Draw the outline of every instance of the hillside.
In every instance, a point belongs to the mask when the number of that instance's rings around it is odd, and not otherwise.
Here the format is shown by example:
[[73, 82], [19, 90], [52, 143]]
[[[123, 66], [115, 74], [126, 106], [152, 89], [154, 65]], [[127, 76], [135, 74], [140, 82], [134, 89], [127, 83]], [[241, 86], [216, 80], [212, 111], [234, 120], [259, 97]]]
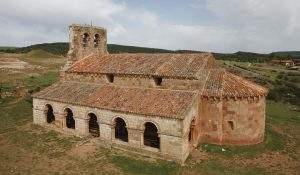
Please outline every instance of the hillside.
[[274, 56], [289, 57], [289, 56], [295, 58], [300, 59], [300, 51], [281, 51], [279, 52], [273, 52], [272, 54], [276, 55]]
[[[43, 50], [50, 53], [58, 55], [66, 55], [68, 51], [69, 47], [69, 43], [64, 42], [61, 42], [57, 43], [46, 43], [33, 45], [25, 47], [15, 48], [9, 48], [3, 47], [1, 50], [1, 46], [0, 48], [0, 52], [2, 49], [3, 52], [12, 53], [27, 53], [33, 50]], [[161, 49], [142, 47], [132, 46], [128, 46], [113, 44], [108, 44], [108, 49], [109, 53], [169, 53], [174, 51]]]
[[[213, 53], [217, 59], [221, 60], [225, 60], [245, 62], [265, 62], [274, 59], [300, 59], [300, 51], [282, 51], [280, 52], [275, 52], [268, 54], [264, 54], [248, 52], [224, 53]], [[64, 42], [59, 42], [55, 43], [46, 43], [33, 45], [25, 47], [16, 48], [10, 47], [0, 47], [0, 51], [10, 53], [27, 53], [33, 50], [43, 50], [50, 53], [57, 55], [66, 55], [69, 48], [68, 43]], [[133, 46], [129, 46], [113, 44], [108, 44], [108, 52], [111, 53], [200, 53], [203, 51], [187, 50], [170, 50], [154, 48], [141, 47]]]

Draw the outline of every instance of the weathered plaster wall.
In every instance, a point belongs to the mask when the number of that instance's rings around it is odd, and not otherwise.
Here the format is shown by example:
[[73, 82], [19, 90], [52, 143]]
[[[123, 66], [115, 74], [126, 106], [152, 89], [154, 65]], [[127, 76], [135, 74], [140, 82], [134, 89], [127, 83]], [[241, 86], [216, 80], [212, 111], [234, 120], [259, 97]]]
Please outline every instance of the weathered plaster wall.
[[202, 99], [199, 105], [200, 129], [201, 137], [201, 141], [204, 142], [208, 142], [219, 143], [221, 142], [222, 126], [222, 101], [215, 100], [209, 99]]
[[[265, 98], [261, 97], [259, 100], [258, 98], [254, 99], [232, 100], [224, 101], [223, 104], [223, 135], [222, 142], [225, 143], [242, 145], [247, 144], [253, 144], [262, 142], [264, 138], [265, 126]], [[229, 121], [232, 121], [233, 127], [229, 124]]]
[[202, 141], [205, 142], [221, 144], [235, 144], [240, 145], [255, 144], [263, 141], [264, 137], [265, 127], [265, 98], [261, 97], [260, 99], [232, 99], [215, 100], [209, 99], [202, 99], [201, 109], [199, 114], [201, 119], [202, 132]]

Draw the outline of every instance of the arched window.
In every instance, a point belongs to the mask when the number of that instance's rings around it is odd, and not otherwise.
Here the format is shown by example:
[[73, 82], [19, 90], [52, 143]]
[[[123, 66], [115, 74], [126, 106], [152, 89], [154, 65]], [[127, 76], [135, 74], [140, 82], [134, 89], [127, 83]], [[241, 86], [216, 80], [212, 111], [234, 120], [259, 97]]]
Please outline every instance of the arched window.
[[117, 117], [115, 120], [115, 138], [125, 142], [128, 142], [128, 132], [127, 130], [125, 121], [121, 118]]
[[94, 39], [94, 47], [98, 47], [100, 39], [100, 38], [99, 34], [95, 34]]
[[55, 116], [54, 115], [52, 106], [49, 104], [47, 104], [46, 107], [46, 111], [45, 111], [47, 123], [53, 123], [55, 120]]
[[97, 121], [97, 117], [94, 113], [90, 113], [88, 114], [89, 120], [89, 133], [91, 133], [91, 135], [95, 137], [99, 137], [100, 134], [99, 129], [99, 125]]
[[75, 121], [73, 117], [73, 111], [72, 113], [71, 109], [67, 108], [65, 109], [66, 117], [66, 124], [67, 128], [74, 129], [75, 129]]
[[84, 33], [83, 38], [83, 42], [82, 40], [83, 46], [84, 47], [86, 47], [88, 44], [89, 37], [88, 33]]
[[158, 135], [158, 130], [156, 126], [152, 123], [150, 122], [148, 122], [144, 124], [145, 129], [144, 132], [144, 145], [156, 148], [160, 148], [160, 139]]

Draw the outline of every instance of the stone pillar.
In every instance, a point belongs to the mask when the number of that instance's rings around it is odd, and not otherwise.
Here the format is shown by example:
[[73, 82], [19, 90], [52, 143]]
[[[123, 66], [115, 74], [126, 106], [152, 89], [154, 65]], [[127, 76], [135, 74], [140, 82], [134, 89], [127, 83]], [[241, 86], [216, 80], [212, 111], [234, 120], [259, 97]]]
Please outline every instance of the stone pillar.
[[56, 127], [60, 128], [64, 128], [66, 126], [65, 122], [66, 124], [65, 114], [63, 113], [54, 113], [55, 117], [55, 123]]
[[109, 145], [114, 137], [114, 127], [111, 126], [111, 125], [104, 123], [99, 122], [100, 136], [100, 143], [101, 141], [103, 145]]
[[88, 136], [89, 134], [88, 124], [88, 120], [87, 119], [79, 118], [74, 117], [75, 123], [75, 129], [76, 133], [77, 133], [82, 136]]
[[143, 132], [140, 130], [135, 128], [131, 128], [127, 127], [128, 135], [128, 139], [129, 145], [137, 148], [140, 148], [142, 144], [141, 143], [143, 135]]

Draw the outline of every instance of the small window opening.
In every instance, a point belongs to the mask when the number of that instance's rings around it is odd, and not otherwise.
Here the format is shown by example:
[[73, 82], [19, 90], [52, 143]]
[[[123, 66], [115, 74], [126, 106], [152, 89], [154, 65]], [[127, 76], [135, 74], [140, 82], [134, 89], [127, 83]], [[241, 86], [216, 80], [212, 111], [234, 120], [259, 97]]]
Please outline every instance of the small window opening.
[[100, 34], [95, 34], [94, 39], [94, 47], [98, 47], [100, 38], [99, 35]]
[[100, 134], [99, 129], [99, 125], [97, 121], [97, 117], [94, 113], [90, 113], [88, 114], [89, 120], [89, 134], [90, 132], [92, 136], [95, 137], [99, 137]]
[[193, 135], [195, 124], [195, 120], [194, 118], [191, 122], [190, 129], [188, 137], [189, 142], [191, 142], [193, 137]]
[[162, 84], [162, 78], [161, 77], [158, 77], [154, 78], [154, 79], [156, 86], [161, 86]]
[[144, 135], [144, 145], [156, 148], [160, 148], [160, 139], [158, 135], [158, 130], [156, 126], [152, 123], [150, 122], [146, 122], [144, 126], [145, 126]]
[[109, 83], [113, 83], [114, 81], [114, 75], [112, 74], [107, 74], [106, 76]]
[[83, 38], [83, 47], [87, 47], [89, 35], [86, 33], [84, 33]]
[[115, 119], [115, 138], [125, 142], [128, 142], [128, 132], [127, 130], [125, 121], [121, 118], [120, 119], [119, 117]]
[[234, 125], [233, 121], [228, 121], [228, 124], [232, 131], [233, 129], [234, 131]]
[[66, 115], [66, 124], [67, 128], [74, 129], [75, 129], [75, 121], [73, 117], [73, 111], [72, 113], [71, 109], [67, 108], [65, 109]]
[[190, 129], [188, 136], [189, 143], [192, 139], [192, 130]]
[[47, 123], [53, 123], [55, 120], [55, 118], [52, 106], [48, 104], [46, 105], [46, 109], [45, 113], [46, 111]]

